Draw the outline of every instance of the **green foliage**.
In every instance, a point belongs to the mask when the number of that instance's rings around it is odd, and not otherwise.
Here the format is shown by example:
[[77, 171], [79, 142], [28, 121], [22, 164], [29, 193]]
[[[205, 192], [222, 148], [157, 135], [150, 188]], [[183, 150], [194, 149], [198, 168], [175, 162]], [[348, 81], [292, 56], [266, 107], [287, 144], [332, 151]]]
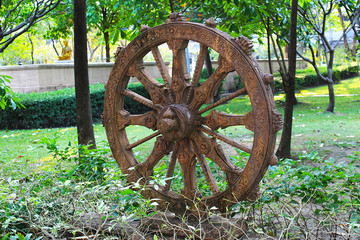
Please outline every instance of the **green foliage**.
[[[92, 181], [95, 180], [103, 180], [106, 174], [106, 170], [107, 160], [106, 154], [109, 154], [109, 146], [104, 142], [99, 142], [100, 147], [96, 149], [91, 149], [90, 150], [91, 146], [72, 146], [71, 142], [63, 149], [58, 145], [58, 141], [59, 135], [55, 133], [54, 138], [45, 137], [39, 142], [46, 147], [53, 156], [53, 157], [61, 162], [77, 163], [71, 171], [67, 171], [67, 178], [84, 178]], [[106, 146], [101, 146], [104, 144]]]
[[[207, 69], [205, 68], [201, 71], [200, 78], [200, 79], [204, 80], [208, 79], [207, 73]], [[215, 69], [215, 68], [212, 69], [214, 73]]]
[[59, 136], [55, 136], [51, 138], [43, 138], [42, 143], [55, 158], [56, 168], [49, 171], [40, 169], [20, 179], [14, 178], [0, 178], [0, 240], [21, 239], [41, 239], [45, 236], [54, 239], [61, 239], [69, 235], [85, 231], [80, 227], [75, 227], [74, 223], [84, 214], [93, 213], [104, 216], [107, 218], [118, 217], [117, 222], [121, 224], [135, 218], [146, 216], [154, 207], [149, 200], [145, 200], [136, 189], [141, 188], [140, 183], [126, 184], [126, 176], [121, 173], [114, 159], [110, 157], [110, 149], [106, 142], [98, 142], [99, 150], [95, 150], [73, 147], [70, 142], [64, 149], [58, 145]]
[[0, 36], [1, 41], [0, 44], [0, 53], [2, 52], [18, 37], [29, 30], [28, 29], [38, 22], [46, 19], [48, 14], [53, 13], [56, 8], [61, 2], [63, 0], [49, 1], [50, 0], [42, 1], [37, 0], [35, 1], [0, 1], [0, 17], [1, 21]]
[[58, 13], [58, 14], [51, 15], [47, 20], [43, 22], [43, 29], [46, 30], [43, 34], [44, 39], [56, 39], [54, 40], [64, 39], [68, 38], [72, 33], [71, 29], [73, 26], [73, 2], [69, 0], [62, 0], [62, 4], [59, 5], [57, 9]]
[[[22, 103], [26, 108], [24, 109], [10, 109], [1, 111], [0, 120], [0, 129], [29, 129], [72, 126], [76, 125], [75, 92], [73, 88], [69, 88], [51, 92], [24, 94], [20, 96]], [[94, 122], [99, 122], [103, 111], [105, 88], [100, 84], [95, 86], [91, 87], [91, 102], [93, 118]], [[149, 110], [149, 108], [129, 98], [125, 97], [124, 104], [124, 108], [130, 112], [136, 114], [143, 113]], [[148, 98], [149, 94], [140, 83], [133, 83], [128, 85], [128, 89]]]
[[0, 106], [2, 110], [6, 110], [10, 108], [14, 111], [17, 107], [18, 108], [24, 107], [21, 102], [19, 98], [15, 95], [11, 88], [6, 84], [9, 83], [10, 83], [10, 79], [12, 79], [12, 77], [5, 75], [0, 75]]
[[103, 34], [106, 32], [110, 35], [113, 42], [117, 42], [120, 36], [120, 33], [127, 29], [116, 28], [116, 24], [120, 21], [120, 17], [124, 14], [126, 9], [120, 5], [119, 1], [115, 0], [106, 0], [102, 1], [88, 0], [87, 3], [87, 20], [88, 24], [91, 28], [95, 28]]
[[[309, 166], [296, 160], [286, 159], [276, 166], [270, 167], [261, 187], [263, 189], [261, 197], [253, 203], [246, 202], [237, 204], [233, 209], [232, 215], [241, 213], [245, 214], [249, 214], [249, 219], [254, 219], [255, 215], [262, 223], [257, 231], [272, 236], [278, 236], [287, 232], [287, 234], [294, 234], [293, 238], [302, 238], [311, 234], [314, 239], [319, 239], [320, 234], [329, 234], [331, 228], [340, 226], [337, 232], [342, 232], [348, 236], [354, 236], [360, 233], [360, 211], [359, 207], [360, 201], [360, 191], [356, 185], [360, 179], [360, 157], [354, 153], [351, 157], [353, 160], [347, 163], [343, 162], [338, 163], [332, 158], [323, 161], [318, 157], [313, 159], [313, 161], [319, 160], [323, 163], [316, 162], [315, 166]], [[317, 153], [312, 155], [319, 156]]]

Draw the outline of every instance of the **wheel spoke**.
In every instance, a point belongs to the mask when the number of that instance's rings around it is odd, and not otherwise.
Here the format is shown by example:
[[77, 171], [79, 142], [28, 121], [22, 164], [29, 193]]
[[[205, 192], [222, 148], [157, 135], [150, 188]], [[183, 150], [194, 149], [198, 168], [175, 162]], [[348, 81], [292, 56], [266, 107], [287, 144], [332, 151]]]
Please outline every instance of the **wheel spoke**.
[[164, 191], [168, 191], [170, 188], [175, 169], [177, 158], [179, 143], [177, 143], [173, 152], [169, 163], [168, 170], [166, 176]]
[[130, 90], [126, 89], [121, 92], [121, 93], [126, 96], [140, 103], [153, 109], [158, 111], [161, 110], [161, 106], [153, 103], [152, 101]]
[[193, 95], [193, 90], [198, 86], [201, 74], [206, 56], [206, 55], [208, 51], [208, 47], [205, 45], [201, 44], [200, 47], [200, 51], [197, 60], [193, 76], [190, 89], [188, 95], [186, 103], [189, 104]]
[[209, 184], [211, 190], [213, 194], [216, 194], [220, 192], [220, 190], [211, 171], [209, 166], [204, 156], [201, 152], [198, 147], [194, 141], [191, 141], [191, 145], [195, 152], [195, 154], [199, 162], [204, 174], [206, 179]]
[[204, 108], [199, 111], [198, 110], [198, 114], [201, 114], [222, 104], [223, 104], [241, 95], [242, 94], [246, 93], [246, 88], [244, 88], [237, 90], [238, 91], [232, 93], [226, 97]]
[[235, 164], [226, 156], [220, 144], [217, 143], [215, 138], [210, 138], [200, 131], [194, 131], [190, 138], [200, 146], [200, 152], [217, 164], [224, 173], [225, 171], [227, 181], [230, 185], [234, 182], [241, 173], [241, 169], [237, 168]]
[[175, 94], [175, 102], [177, 103], [181, 103], [185, 101], [187, 99], [183, 99], [185, 89], [189, 85], [189, 81], [190, 77], [187, 69], [186, 58], [186, 54], [185, 50], [187, 46], [188, 42], [180, 39], [173, 39], [168, 42], [168, 47], [172, 50], [173, 54], [172, 78], [171, 84], [171, 88], [174, 92]]
[[128, 75], [135, 77], [139, 80], [148, 92], [154, 104], [158, 104], [165, 105], [168, 103], [166, 97], [168, 94], [166, 93], [166, 89], [163, 84], [160, 83], [151, 76], [145, 69], [144, 64], [142, 60], [138, 60], [138, 61], [132, 64], [128, 71]]
[[159, 47], [155, 47], [151, 48], [152, 53], [155, 60], [158, 68], [161, 74], [164, 81], [166, 87], [169, 91], [169, 96], [171, 101], [174, 102], [173, 91], [172, 93], [170, 86], [171, 82], [171, 78], [167, 67], [158, 48]]
[[146, 178], [153, 175], [153, 169], [155, 166], [164, 156], [169, 154], [172, 150], [174, 145], [172, 142], [164, 140], [162, 137], [158, 137], [154, 145], [154, 148], [151, 153], [148, 157], [145, 162], [138, 164], [136, 167], [137, 170], [142, 173], [142, 175]]
[[200, 131], [196, 131], [191, 135], [191, 139], [196, 142], [198, 146], [200, 146], [201, 153], [212, 160], [219, 166], [221, 170], [226, 171], [233, 171], [236, 167], [233, 162], [230, 161], [226, 156], [222, 150], [221, 146], [217, 143], [215, 138], [210, 138], [208, 137]]
[[204, 103], [211, 97], [215, 95], [223, 80], [229, 72], [233, 71], [233, 70], [232, 66], [221, 57], [219, 57], [218, 64], [219, 62], [219, 66], [211, 76], [200, 86], [194, 89], [194, 96], [190, 104], [189, 103], [189, 108], [193, 110], [199, 109], [200, 106]]
[[192, 149], [188, 138], [179, 142], [179, 147], [177, 156], [178, 160], [179, 163], [182, 169], [184, 181], [184, 188], [182, 192], [183, 195], [190, 199], [194, 199], [196, 192], [196, 157]]
[[141, 144], [146, 142], [147, 141], [148, 141], [153, 138], [161, 134], [160, 133], [159, 131], [156, 132], [138, 141], [127, 146], [126, 149], [129, 150]]
[[245, 125], [247, 129], [252, 130], [253, 128], [253, 116], [252, 112], [250, 112], [245, 115], [228, 114], [224, 112], [219, 112], [219, 111], [215, 109], [210, 112], [211, 113], [206, 116], [201, 118], [201, 122], [212, 129], [212, 130], [216, 130], [220, 128], [224, 129], [230, 126], [232, 126]]
[[156, 115], [155, 111], [151, 111], [144, 114], [133, 115], [126, 111], [126, 110], [122, 110], [117, 113], [116, 117], [117, 129], [121, 130], [130, 125], [138, 125], [146, 127], [153, 130], [156, 130]]
[[212, 136], [213, 137], [218, 139], [232, 146], [248, 153], [251, 153], [252, 150], [248, 147], [235, 141], [236, 140], [231, 139], [228, 137], [214, 131], [206, 127], [202, 126], [200, 126], [199, 129], [205, 133], [206, 133]]

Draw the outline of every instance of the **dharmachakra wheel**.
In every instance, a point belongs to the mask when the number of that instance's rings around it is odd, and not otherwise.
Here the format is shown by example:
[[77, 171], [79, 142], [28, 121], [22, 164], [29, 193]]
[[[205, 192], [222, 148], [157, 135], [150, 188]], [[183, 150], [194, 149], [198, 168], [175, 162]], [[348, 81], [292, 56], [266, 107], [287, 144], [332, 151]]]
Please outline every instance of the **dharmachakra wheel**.
[[[233, 38], [229, 35], [215, 28], [215, 22], [210, 18], [204, 25], [185, 21], [181, 14], [173, 12], [165, 24], [151, 28], [143, 27], [141, 34], [119, 51], [106, 88], [104, 111], [104, 124], [111, 149], [114, 157], [129, 182], [138, 182], [148, 187], [141, 191], [146, 198], [158, 199], [160, 206], [165, 207], [174, 212], [180, 213], [188, 209], [195, 211], [195, 206], [202, 209], [215, 207], [222, 211], [239, 201], [256, 199], [259, 194], [259, 184], [269, 165], [277, 164], [277, 158], [273, 155], [277, 132], [281, 129], [281, 115], [276, 111], [270, 84], [274, 80], [271, 74], [264, 74], [252, 56], [252, 43], [245, 37]], [[215, 108], [243, 94], [247, 94], [250, 100], [252, 110], [243, 115], [231, 114], [216, 110]], [[239, 75], [244, 87], [213, 103], [208, 103], [217, 93], [225, 77], [234, 70]], [[218, 66], [210, 77], [200, 85], [199, 81], [208, 48], [218, 53]], [[235, 126], [242, 126], [252, 132], [252, 142], [250, 146], [230, 137], [218, 130]], [[200, 51], [196, 61], [194, 72], [191, 79], [186, 63], [186, 51], [189, 41], [200, 43]], [[146, 71], [143, 61], [144, 55], [152, 53], [164, 83], [157, 81]], [[134, 125], [143, 126], [154, 132], [141, 139], [131, 143], [125, 128]], [[125, 96], [149, 107], [149, 111], [143, 114], [133, 114], [123, 108]], [[231, 160], [224, 149], [229, 147], [245, 152], [249, 155], [243, 167]], [[142, 161], [135, 156], [134, 148], [151, 140], [155, 141], [151, 153]], [[138, 78], [149, 94], [150, 99], [127, 89], [130, 77]], [[158, 48], [165, 43], [172, 52], [172, 72], [171, 76]], [[152, 179], [160, 162], [165, 165], [163, 185], [155, 184]], [[217, 167], [223, 174], [225, 183], [220, 187], [213, 173], [213, 168], [209, 165]], [[172, 183], [175, 176], [182, 175], [182, 189], [174, 191]], [[197, 183], [205, 180], [211, 194], [203, 194]]]

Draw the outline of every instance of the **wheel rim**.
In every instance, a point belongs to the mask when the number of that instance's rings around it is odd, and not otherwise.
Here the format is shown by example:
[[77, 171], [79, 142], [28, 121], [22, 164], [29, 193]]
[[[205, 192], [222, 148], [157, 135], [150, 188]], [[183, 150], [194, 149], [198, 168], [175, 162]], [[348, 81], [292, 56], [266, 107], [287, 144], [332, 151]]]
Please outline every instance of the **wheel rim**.
[[[263, 73], [251, 55], [251, 44], [245, 37], [234, 38], [212, 27], [211, 21], [208, 26], [184, 21], [180, 15], [173, 15], [167, 23], [153, 28], [147, 28], [125, 48], [120, 51], [108, 81], [106, 89], [104, 111], [105, 127], [112, 152], [121, 169], [127, 176], [129, 182], [140, 182], [145, 185], [149, 185], [149, 180], [154, 173], [154, 168], [164, 156], [168, 155], [166, 178], [172, 178], [176, 164], [180, 165], [184, 181], [184, 188], [180, 194], [171, 190], [171, 179], [167, 179], [164, 187], [151, 186], [142, 192], [145, 197], [160, 199], [160, 205], [174, 212], [184, 212], [187, 205], [194, 212], [194, 202], [201, 202], [196, 206], [202, 209], [216, 207], [222, 212], [238, 201], [257, 198], [259, 191], [258, 184], [263, 177], [269, 165], [276, 164], [277, 160], [273, 153], [277, 131], [281, 129], [281, 117], [275, 109], [271, 90], [268, 85], [272, 80], [272, 76]], [[214, 96], [226, 74], [235, 70], [244, 83], [245, 87], [214, 103], [200, 109], [208, 98]], [[253, 110], [245, 115], [232, 115], [214, 110], [215, 107], [246, 92], [249, 96]], [[216, 131], [216, 129], [242, 125], [253, 131], [253, 144], [250, 148]], [[205, 58], [205, 53], [209, 47], [219, 53], [218, 68], [204, 83], [198, 86], [200, 75]], [[244, 169], [238, 168], [225, 154], [217, 140], [251, 154]], [[192, 80], [185, 68], [185, 49], [189, 40], [200, 43], [200, 50]], [[142, 64], [142, 59], [148, 52], [152, 52], [165, 84], [160, 84], [147, 73]], [[132, 125], [140, 125], [156, 131], [138, 141], [130, 143], [124, 128]], [[125, 95], [153, 109], [143, 115], [133, 115], [123, 109]], [[144, 162], [138, 162], [132, 149], [152, 138], [156, 138], [153, 150]], [[144, 86], [150, 94], [150, 100], [126, 89], [130, 76], [136, 77]], [[202, 196], [196, 184], [196, 168], [197, 162], [213, 194], [209, 196]], [[173, 65], [171, 78], [157, 46], [166, 43], [173, 52]], [[206, 158], [214, 162], [225, 175], [227, 186], [225, 190], [219, 189]]]

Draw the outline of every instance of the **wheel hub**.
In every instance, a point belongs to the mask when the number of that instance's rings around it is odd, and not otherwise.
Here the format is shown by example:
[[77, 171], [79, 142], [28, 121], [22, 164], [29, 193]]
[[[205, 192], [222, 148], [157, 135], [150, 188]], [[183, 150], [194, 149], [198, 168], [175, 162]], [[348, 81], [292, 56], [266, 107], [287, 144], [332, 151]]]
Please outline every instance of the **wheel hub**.
[[158, 121], [157, 128], [166, 140], [174, 141], [178, 141], [185, 138], [189, 136], [193, 129], [194, 125], [194, 116], [186, 106], [179, 104], [173, 104], [163, 108], [159, 115]]

